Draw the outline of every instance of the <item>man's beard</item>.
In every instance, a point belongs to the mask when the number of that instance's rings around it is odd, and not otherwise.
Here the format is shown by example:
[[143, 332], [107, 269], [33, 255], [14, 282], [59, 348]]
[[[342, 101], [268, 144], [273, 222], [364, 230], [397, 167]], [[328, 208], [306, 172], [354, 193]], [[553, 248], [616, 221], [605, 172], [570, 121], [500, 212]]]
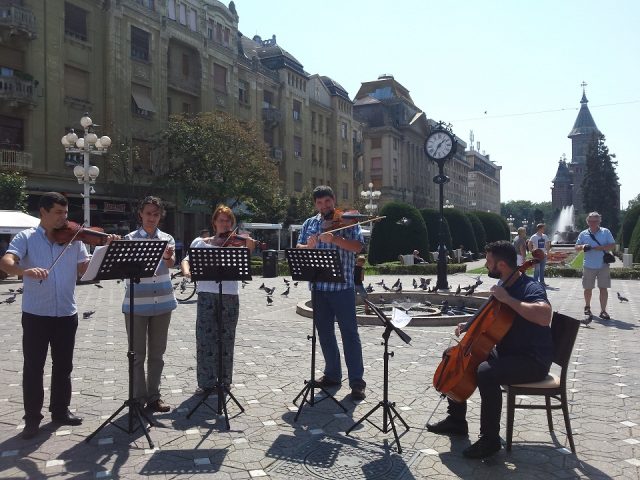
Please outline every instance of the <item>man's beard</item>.
[[500, 272], [496, 269], [492, 270], [490, 270], [488, 271], [488, 275], [490, 278], [499, 279], [500, 277]]

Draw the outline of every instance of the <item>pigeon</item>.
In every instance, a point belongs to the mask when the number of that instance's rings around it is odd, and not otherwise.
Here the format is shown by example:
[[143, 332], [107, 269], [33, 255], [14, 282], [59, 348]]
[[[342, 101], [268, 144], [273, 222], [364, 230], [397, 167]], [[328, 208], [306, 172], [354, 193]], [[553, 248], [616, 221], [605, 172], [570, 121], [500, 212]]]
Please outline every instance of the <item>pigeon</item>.
[[15, 289], [10, 288], [9, 291], [10, 293], [14, 293], [15, 291]]
[[376, 283], [376, 285], [383, 286], [384, 284], [384, 279], [380, 280], [382, 281]]
[[117, 284], [120, 284], [122, 280], [118, 279], [117, 282]]
[[585, 326], [589, 325], [592, 321], [592, 315], [587, 315], [582, 321], [581, 319], [581, 323], [585, 325]]
[[618, 298], [621, 303], [624, 302], [628, 302], [629, 300], [623, 296], [618, 292], [616, 292]]
[[473, 295], [474, 292], [476, 287], [475, 286], [471, 286], [465, 294], [465, 296], [469, 296]]
[[383, 284], [382, 286], [385, 291], [391, 291], [391, 289], [385, 285]]
[[[14, 295], [10, 297], [5, 300], [4, 303], [9, 304], [14, 303], [16, 300], [16, 294], [12, 294]], [[1, 301], [0, 303], [2, 303]]]
[[290, 282], [290, 281], [285, 278], [283, 278], [284, 283], [288, 286], [289, 286]]
[[23, 287], [21, 287], [17, 289], [16, 292], [16, 293], [21, 294], [23, 293]]
[[249, 282], [247, 282], [243, 280], [242, 279], [241, 285], [243, 290], [245, 287], [245, 286], [249, 284]]
[[372, 293], [374, 292], [374, 288], [372, 287], [371, 282], [365, 289], [366, 292], [368, 293]]
[[94, 286], [101, 289], [104, 288], [104, 287], [98, 284], [94, 284]]
[[265, 290], [265, 285], [263, 282], [260, 287], [259, 288], [259, 289], [264, 290]]
[[179, 271], [178, 271], [172, 274], [171, 275], [171, 279], [174, 279], [182, 273]]
[[461, 288], [463, 289], [461, 290], [465, 290], [466, 291], [472, 288], [472, 287], [473, 286], [469, 285]]
[[416, 289], [418, 288], [418, 284], [415, 278], [412, 281], [413, 288]]
[[294, 287], [297, 287], [299, 282], [295, 281], [297, 282], [294, 282]]
[[403, 217], [396, 221], [396, 223], [397, 225], [406, 226], [410, 224], [411, 222], [408, 218], [404, 217]]
[[476, 286], [478, 286], [482, 284], [484, 282], [481, 280], [480, 279], [482, 275], [477, 276], [479, 277], [475, 277], [476, 281]]
[[450, 307], [447, 300], [446, 300], [442, 302], [441, 307], [441, 313], [444, 314], [448, 312]]
[[402, 284], [401, 282], [397, 282], [397, 285], [393, 287], [392, 288], [391, 290], [397, 293], [403, 292], [402, 291]]
[[458, 286], [456, 290], [454, 295], [456, 296], [460, 294], [461, 292], [461, 288], [459, 284], [458, 285]]
[[95, 312], [96, 311], [85, 311], [87, 312], [83, 312], [82, 317], [83, 315], [83, 319], [87, 319], [91, 317]]
[[266, 299], [267, 297], [267, 306], [272, 306], [273, 300], [271, 296], [267, 296]]
[[401, 284], [401, 281], [399, 277], [394, 284], [393, 283], [392, 288], [394, 288], [399, 287], [397, 286]]
[[272, 295], [276, 288], [275, 286], [271, 288], [265, 287], [264, 290], [266, 292], [268, 296]]
[[288, 297], [288, 295], [290, 291], [290, 288], [289, 285], [285, 291], [280, 294], [283, 296]]

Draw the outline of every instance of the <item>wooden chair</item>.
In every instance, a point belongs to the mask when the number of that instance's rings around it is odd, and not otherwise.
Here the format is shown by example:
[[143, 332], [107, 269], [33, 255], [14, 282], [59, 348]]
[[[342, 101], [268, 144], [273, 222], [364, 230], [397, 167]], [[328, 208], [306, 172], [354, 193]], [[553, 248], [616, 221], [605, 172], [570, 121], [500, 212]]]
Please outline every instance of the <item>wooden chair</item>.
[[[544, 380], [532, 383], [512, 385], [505, 385], [504, 388], [507, 395], [507, 441], [506, 450], [511, 451], [515, 409], [545, 409], [547, 413], [547, 419], [550, 432], [553, 432], [552, 409], [562, 409], [566, 430], [571, 450], [575, 454], [576, 452], [571, 429], [567, 400], [566, 385], [568, 366], [580, 325], [578, 320], [554, 311], [551, 327], [551, 331], [554, 345], [553, 362], [562, 368], [559, 376], [550, 372]], [[516, 405], [516, 395], [539, 396], [545, 396], [545, 405], [537, 404], [530, 405], [526, 404]], [[561, 403], [551, 405], [551, 398]]]

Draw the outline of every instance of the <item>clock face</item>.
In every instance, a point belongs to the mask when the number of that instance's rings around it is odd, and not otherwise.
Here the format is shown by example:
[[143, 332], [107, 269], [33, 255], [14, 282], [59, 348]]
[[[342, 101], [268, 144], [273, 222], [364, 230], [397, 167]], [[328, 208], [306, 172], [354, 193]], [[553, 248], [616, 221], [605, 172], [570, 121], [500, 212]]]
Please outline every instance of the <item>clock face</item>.
[[428, 137], [425, 143], [425, 152], [430, 158], [438, 160], [447, 157], [451, 152], [453, 148], [453, 138], [447, 133], [443, 131], [436, 131]]

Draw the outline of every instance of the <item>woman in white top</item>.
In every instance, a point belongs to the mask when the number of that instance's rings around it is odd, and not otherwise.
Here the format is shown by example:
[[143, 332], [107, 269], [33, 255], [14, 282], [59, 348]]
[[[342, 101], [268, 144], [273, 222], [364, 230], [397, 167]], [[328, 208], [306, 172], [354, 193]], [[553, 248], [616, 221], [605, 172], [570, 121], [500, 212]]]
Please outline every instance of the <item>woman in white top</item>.
[[[218, 366], [218, 320], [217, 311], [219, 298], [219, 282], [213, 281], [198, 281], [197, 286], [198, 299], [197, 304], [196, 334], [197, 352], [197, 376], [198, 388], [197, 393], [214, 388], [217, 380]], [[224, 363], [224, 372], [221, 381], [228, 386], [232, 383], [233, 359], [235, 336], [239, 313], [238, 281], [222, 281], [222, 312], [223, 334], [222, 343]], [[191, 247], [196, 248], [218, 248], [226, 243], [222, 239], [235, 229], [236, 221], [235, 216], [230, 208], [224, 205], [219, 205], [215, 210], [212, 216], [213, 237], [203, 238], [199, 237], [192, 242]], [[190, 274], [189, 258], [187, 255], [181, 265], [183, 274], [188, 278]], [[245, 242], [247, 248], [252, 252], [255, 247], [255, 241], [249, 237]]]

